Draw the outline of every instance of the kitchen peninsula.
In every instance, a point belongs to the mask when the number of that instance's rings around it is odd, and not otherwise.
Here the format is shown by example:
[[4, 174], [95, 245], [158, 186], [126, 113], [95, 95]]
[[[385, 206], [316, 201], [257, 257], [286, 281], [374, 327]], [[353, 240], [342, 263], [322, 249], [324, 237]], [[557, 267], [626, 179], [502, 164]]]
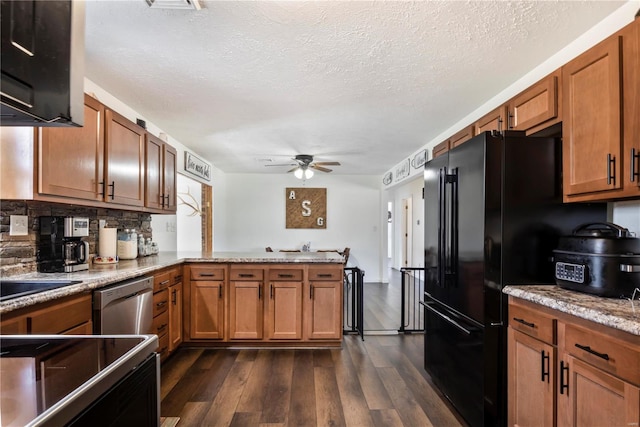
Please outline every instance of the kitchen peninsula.
[[[72, 273], [29, 273], [9, 278], [25, 280], [60, 279], [81, 281], [74, 284], [0, 302], [1, 327], [4, 335], [16, 328], [14, 333], [28, 333], [20, 323], [31, 311], [72, 301], [74, 306], [85, 311], [85, 327], [80, 331], [73, 329], [64, 332], [86, 333], [90, 329], [90, 292], [125, 280], [144, 275], [154, 276], [156, 284], [154, 291], [154, 321], [161, 322], [167, 305], [177, 305], [179, 309], [177, 319], [171, 322], [182, 340], [194, 345], [219, 346], [265, 345], [274, 346], [319, 346], [340, 347], [342, 335], [342, 294], [344, 258], [336, 252], [304, 252], [296, 253], [274, 252], [235, 252], [191, 253], [161, 253], [155, 256], [120, 262], [114, 265], [94, 266], [87, 271]], [[153, 330], [159, 335], [161, 351], [163, 348], [163, 333]], [[161, 323], [158, 328], [164, 328], [168, 323]], [[61, 330], [40, 333], [61, 333]]]

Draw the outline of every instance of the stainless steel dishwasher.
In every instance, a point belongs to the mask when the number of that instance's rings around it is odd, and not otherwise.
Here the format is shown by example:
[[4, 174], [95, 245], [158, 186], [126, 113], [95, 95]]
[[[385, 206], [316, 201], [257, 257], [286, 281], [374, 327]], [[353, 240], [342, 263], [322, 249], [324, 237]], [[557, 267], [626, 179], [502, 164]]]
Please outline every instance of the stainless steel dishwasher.
[[153, 318], [153, 277], [141, 277], [118, 283], [112, 286], [94, 291], [93, 300], [93, 311], [94, 333], [103, 335], [122, 334], [149, 334], [151, 329]]

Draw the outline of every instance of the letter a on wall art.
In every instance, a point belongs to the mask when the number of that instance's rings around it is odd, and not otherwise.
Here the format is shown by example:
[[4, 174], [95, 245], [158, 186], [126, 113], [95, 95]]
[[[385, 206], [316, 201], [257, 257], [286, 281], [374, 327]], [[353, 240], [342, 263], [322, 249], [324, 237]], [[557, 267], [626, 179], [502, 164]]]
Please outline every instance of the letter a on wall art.
[[326, 188], [285, 188], [286, 208], [286, 229], [326, 229]]

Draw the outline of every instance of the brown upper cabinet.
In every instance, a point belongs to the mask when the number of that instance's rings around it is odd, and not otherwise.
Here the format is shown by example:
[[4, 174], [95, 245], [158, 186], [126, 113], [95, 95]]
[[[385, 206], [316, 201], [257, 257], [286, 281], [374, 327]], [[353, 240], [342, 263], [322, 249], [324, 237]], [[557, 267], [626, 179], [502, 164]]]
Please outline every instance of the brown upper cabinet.
[[154, 136], [147, 133], [145, 137], [146, 148], [145, 161], [146, 172], [145, 185], [145, 206], [152, 209], [175, 212], [176, 210], [176, 193], [175, 180], [177, 156], [177, 151], [171, 146]]
[[506, 129], [507, 123], [507, 118], [508, 114], [506, 105], [502, 105], [484, 116], [475, 122], [476, 135], [486, 131], [496, 131], [500, 132]]
[[104, 122], [105, 110], [103, 105], [92, 97], [85, 95], [85, 122], [82, 128], [66, 128], [46, 127], [38, 129], [39, 134], [38, 143], [38, 181], [37, 190], [40, 194], [90, 200], [98, 202], [103, 200], [104, 146]]
[[105, 117], [105, 141], [106, 151], [105, 174], [105, 202], [144, 207], [144, 176], [145, 130], [114, 111], [106, 108]]
[[[37, 200], [78, 205], [152, 211], [160, 213], [176, 213], [176, 196], [175, 181], [177, 153], [174, 148], [154, 137], [153, 141], [159, 141], [156, 153], [153, 146], [146, 143], [148, 135], [146, 131], [85, 93], [85, 122], [83, 127], [3, 128], [0, 149], [2, 164], [0, 194], [3, 199]], [[145, 205], [152, 195], [154, 189], [158, 206]], [[155, 179], [155, 187], [149, 178]]]
[[434, 147], [432, 151], [432, 158], [437, 157], [460, 145], [470, 139], [475, 135], [474, 130], [475, 129], [474, 125], [470, 125], [459, 131], [455, 134], [446, 140], [439, 144]]
[[510, 100], [507, 105], [508, 111], [507, 124], [507, 128], [513, 130], [523, 130], [530, 134], [559, 122], [561, 121], [560, 106], [560, 92], [559, 88], [561, 80], [561, 69], [543, 79], [519, 94]]
[[640, 196], [640, 88], [640, 20], [637, 20], [568, 63], [562, 68], [563, 90], [563, 175], [564, 197], [565, 202], [578, 201], [609, 200]]

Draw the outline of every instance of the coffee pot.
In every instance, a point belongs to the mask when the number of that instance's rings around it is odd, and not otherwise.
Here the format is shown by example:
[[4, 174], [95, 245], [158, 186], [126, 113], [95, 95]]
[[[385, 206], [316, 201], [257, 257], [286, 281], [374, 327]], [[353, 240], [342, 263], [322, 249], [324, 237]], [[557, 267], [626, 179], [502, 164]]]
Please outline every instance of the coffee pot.
[[71, 240], [67, 240], [63, 243], [64, 263], [64, 268], [65, 272], [72, 272], [86, 270], [89, 268], [88, 260], [89, 256], [89, 243], [78, 238]]

